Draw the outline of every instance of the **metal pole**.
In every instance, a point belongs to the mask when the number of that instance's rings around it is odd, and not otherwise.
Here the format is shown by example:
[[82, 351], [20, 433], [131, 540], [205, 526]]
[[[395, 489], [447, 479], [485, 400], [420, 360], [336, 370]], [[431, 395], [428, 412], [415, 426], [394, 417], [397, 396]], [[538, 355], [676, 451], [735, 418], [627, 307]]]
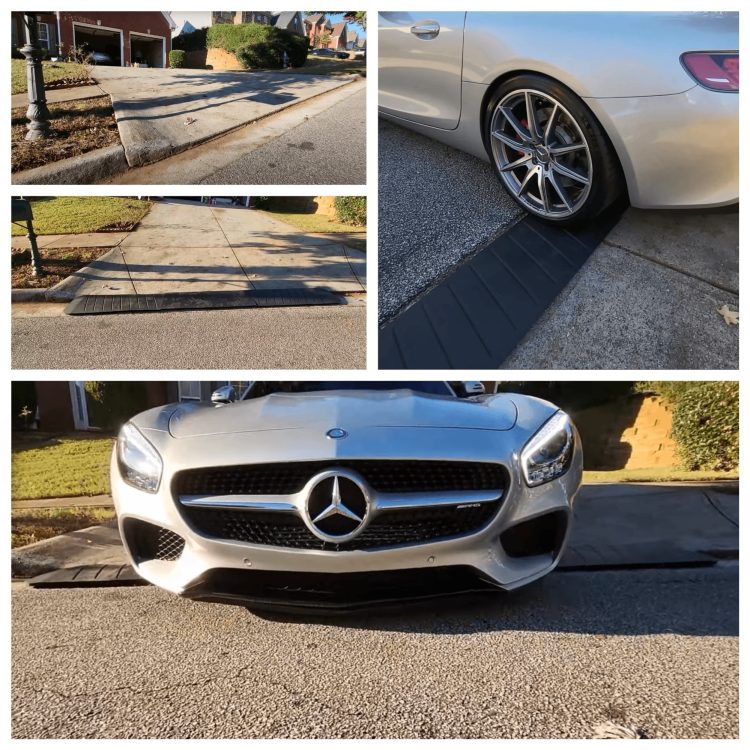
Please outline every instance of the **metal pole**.
[[29, 241], [30, 248], [32, 277], [40, 277], [44, 275], [44, 272], [42, 268], [42, 263], [37, 244], [37, 236], [33, 228], [32, 218], [26, 220], [27, 228], [27, 237]]
[[45, 138], [49, 135], [50, 127], [49, 121], [50, 115], [46, 101], [42, 65], [42, 60], [44, 52], [39, 45], [36, 13], [25, 13], [24, 18], [27, 34], [27, 42], [19, 51], [25, 56], [27, 65], [27, 83], [29, 106], [26, 115], [28, 119], [26, 140], [36, 140]]

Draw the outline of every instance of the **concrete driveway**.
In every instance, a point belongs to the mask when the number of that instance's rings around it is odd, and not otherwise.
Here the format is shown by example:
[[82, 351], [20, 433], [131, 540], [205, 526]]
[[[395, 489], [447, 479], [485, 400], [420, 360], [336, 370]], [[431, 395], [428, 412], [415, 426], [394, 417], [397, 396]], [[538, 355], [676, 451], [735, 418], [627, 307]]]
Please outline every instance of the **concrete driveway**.
[[306, 234], [261, 212], [244, 208], [213, 206], [177, 199], [155, 202], [147, 216], [112, 251], [72, 276], [58, 288], [63, 296], [122, 294], [149, 294], [266, 289], [320, 288], [341, 293], [363, 293], [366, 274], [364, 253], [338, 242], [330, 236]]
[[148, 164], [276, 112], [347, 84], [354, 78], [267, 72], [223, 72], [199, 70], [104, 67], [96, 67], [92, 75], [103, 90], [110, 95], [127, 161], [131, 167]]
[[[498, 366], [522, 369], [628, 369], [651, 368], [698, 369], [735, 369], [738, 365], [738, 327], [727, 325], [717, 310], [724, 305], [738, 310], [738, 211], [715, 212], [641, 211], [630, 209], [563, 292], [525, 336], [508, 359]], [[490, 240], [503, 233], [523, 215], [497, 182], [488, 164], [389, 123], [380, 122], [379, 322], [391, 320], [423, 293], [439, 284], [463, 261], [479, 252]], [[403, 202], [403, 193], [417, 198]]]

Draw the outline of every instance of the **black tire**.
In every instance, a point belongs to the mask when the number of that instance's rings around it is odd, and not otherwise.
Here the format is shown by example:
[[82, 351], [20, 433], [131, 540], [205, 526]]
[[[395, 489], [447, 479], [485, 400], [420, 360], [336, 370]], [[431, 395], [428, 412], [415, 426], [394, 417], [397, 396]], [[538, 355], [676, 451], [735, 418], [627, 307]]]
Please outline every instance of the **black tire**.
[[[559, 226], [568, 226], [581, 224], [591, 220], [625, 193], [625, 185], [619, 161], [610, 142], [601, 126], [583, 101], [570, 90], [555, 80], [536, 74], [523, 74], [504, 81], [496, 87], [489, 99], [483, 117], [483, 135], [487, 152], [496, 175], [511, 196], [523, 209], [549, 223]], [[498, 105], [516, 92], [534, 90], [550, 97], [566, 110], [562, 116], [569, 123], [568, 115], [574, 121], [587, 146], [590, 161], [585, 162], [590, 169], [588, 193], [572, 211], [566, 207], [567, 215], [556, 216], [527, 204], [533, 196], [529, 195], [526, 202], [518, 198], [507, 181], [513, 181], [513, 176], [507, 177], [501, 172], [499, 161], [493, 150], [493, 138], [491, 128]], [[553, 193], [556, 199], [562, 200], [559, 194]]]

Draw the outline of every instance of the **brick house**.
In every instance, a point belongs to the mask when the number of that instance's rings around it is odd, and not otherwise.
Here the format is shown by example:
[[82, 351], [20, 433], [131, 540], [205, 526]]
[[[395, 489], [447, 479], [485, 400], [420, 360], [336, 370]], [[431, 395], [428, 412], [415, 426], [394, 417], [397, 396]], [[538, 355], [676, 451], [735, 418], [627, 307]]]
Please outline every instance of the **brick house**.
[[[67, 57], [72, 49], [82, 47], [89, 52], [98, 52], [109, 56], [113, 65], [126, 66], [136, 63], [150, 67], [166, 67], [171, 45], [171, 35], [175, 25], [169, 13], [160, 11], [118, 12], [97, 11], [83, 12], [58, 11], [38, 14], [40, 43], [52, 56]], [[12, 46], [21, 48], [26, 40], [26, 32], [22, 12], [12, 12]]]
[[[331, 35], [333, 28], [328, 19], [325, 13], [318, 13], [305, 17], [304, 22], [305, 34], [309, 40], [309, 46], [311, 49], [329, 46], [320, 43], [320, 38], [325, 35]], [[318, 41], [316, 44], [316, 38]]]
[[[35, 423], [39, 431], [53, 433], [64, 433], [98, 428], [91, 416], [84, 381], [35, 381], [13, 383], [13, 413], [14, 422], [22, 407], [31, 411], [30, 421]], [[144, 381], [146, 402], [143, 408], [150, 408], [176, 402], [191, 401], [210, 401], [211, 393], [217, 388], [231, 383], [225, 381]], [[239, 397], [252, 381], [231, 381]]]
[[331, 37], [327, 47], [334, 50], [341, 51], [347, 51], [347, 22], [343, 21], [333, 25], [331, 33]]

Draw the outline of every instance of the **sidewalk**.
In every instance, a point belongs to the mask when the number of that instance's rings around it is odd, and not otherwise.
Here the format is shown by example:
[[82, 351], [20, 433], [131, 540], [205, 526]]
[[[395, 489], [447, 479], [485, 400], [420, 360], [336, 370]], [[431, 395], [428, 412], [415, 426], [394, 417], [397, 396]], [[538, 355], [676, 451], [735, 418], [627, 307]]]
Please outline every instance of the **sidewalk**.
[[[79, 234], [61, 234], [37, 235], [37, 245], [39, 249], [52, 248], [76, 248], [99, 247], [114, 247], [120, 244], [127, 236], [129, 232], [94, 232]], [[30, 243], [25, 235], [11, 235], [11, 250], [24, 250], [30, 248]]]
[[[259, 290], [321, 289], [341, 293], [361, 293], [365, 291], [366, 255], [344, 244], [331, 235], [306, 235], [296, 228], [249, 209], [216, 207], [183, 200], [170, 200], [156, 203], [133, 232], [40, 237], [40, 247], [99, 246], [112, 247], [111, 251], [63, 281], [47, 293], [47, 299], [62, 301], [85, 295], [152, 295], [170, 293]], [[24, 236], [13, 240], [13, 247], [25, 247], [29, 244]]]
[[[47, 89], [45, 92], [47, 104], [52, 104], [96, 97], [106, 95], [105, 91], [97, 85], [85, 85], [56, 89]], [[29, 103], [27, 92], [11, 95], [11, 108], [23, 107], [27, 107]]]

